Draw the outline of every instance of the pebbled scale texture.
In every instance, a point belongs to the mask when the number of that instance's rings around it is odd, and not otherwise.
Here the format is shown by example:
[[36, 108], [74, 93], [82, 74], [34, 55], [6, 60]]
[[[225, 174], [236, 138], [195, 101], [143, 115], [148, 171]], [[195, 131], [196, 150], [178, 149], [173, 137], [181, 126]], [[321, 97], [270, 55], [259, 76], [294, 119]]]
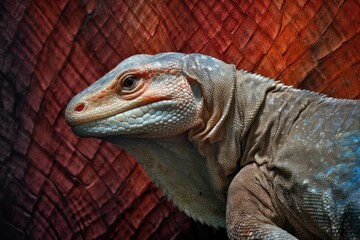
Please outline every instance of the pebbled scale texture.
[[166, 201], [158, 189], [152, 185], [142, 169], [130, 155], [105, 142], [76, 138], [65, 122], [64, 111], [71, 97], [102, 76], [122, 60], [137, 53], [152, 54], [165, 51], [200, 52], [234, 64], [239, 69], [245, 69], [303, 88], [325, 93], [331, 96], [360, 99], [360, 4], [357, 0], [337, 1], [259, 1], [198, 1], [194, 0], [176, 1], [164, 1], [142, 0], [129, 1], [63, 0], [59, 1], [31, 0], [3, 0], [0, 4], [0, 229], [1, 239], [211, 239], [219, 239], [227, 237], [223, 230], [215, 230], [192, 221]]

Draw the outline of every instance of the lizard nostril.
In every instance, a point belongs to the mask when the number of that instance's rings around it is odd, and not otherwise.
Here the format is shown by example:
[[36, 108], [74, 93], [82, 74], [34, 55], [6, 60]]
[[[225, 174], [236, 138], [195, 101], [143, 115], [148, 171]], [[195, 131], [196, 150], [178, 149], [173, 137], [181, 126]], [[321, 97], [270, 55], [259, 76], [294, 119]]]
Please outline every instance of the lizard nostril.
[[84, 110], [85, 106], [85, 104], [83, 103], [78, 104], [75, 108], [75, 111], [78, 112], [80, 112]]

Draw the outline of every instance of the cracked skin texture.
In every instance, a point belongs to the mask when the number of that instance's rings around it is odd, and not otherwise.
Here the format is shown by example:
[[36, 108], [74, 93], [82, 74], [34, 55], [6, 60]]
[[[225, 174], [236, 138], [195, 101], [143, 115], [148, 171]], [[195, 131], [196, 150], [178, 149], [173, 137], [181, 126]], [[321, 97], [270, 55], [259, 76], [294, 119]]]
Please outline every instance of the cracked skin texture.
[[64, 110], [73, 96], [102, 76], [125, 58], [138, 53], [154, 54], [167, 51], [191, 53], [200, 52], [236, 65], [238, 69], [246, 69], [300, 88], [321, 92], [333, 97], [359, 99], [360, 95], [360, 36], [359, 32], [360, 6], [358, 0], [332, 1], [317, 0], [313, 1], [166, 1], [136, 0], [132, 1], [94, 0], [87, 1], [75, 0], [50, 1], [44, 0], [5, 0], [0, 3], [0, 229], [1, 239], [170, 239], [222, 239], [227, 237], [224, 229], [216, 230], [191, 220], [169, 203], [153, 184], [133, 157], [109, 143], [97, 140], [76, 137], [64, 121]]
[[194, 219], [215, 227], [226, 227], [229, 238], [234, 239], [303, 239], [314, 238], [329, 239], [360, 238], [360, 205], [358, 201], [360, 194], [360, 101], [330, 98], [317, 93], [292, 88], [266, 78], [243, 71], [237, 71], [234, 65], [227, 64], [214, 58], [199, 54], [163, 53], [156, 55], [136, 55], [125, 60], [102, 78], [73, 98], [66, 109], [66, 118], [75, 133], [82, 137], [96, 137], [123, 147], [132, 153], [167, 197], [173, 201], [178, 208]]

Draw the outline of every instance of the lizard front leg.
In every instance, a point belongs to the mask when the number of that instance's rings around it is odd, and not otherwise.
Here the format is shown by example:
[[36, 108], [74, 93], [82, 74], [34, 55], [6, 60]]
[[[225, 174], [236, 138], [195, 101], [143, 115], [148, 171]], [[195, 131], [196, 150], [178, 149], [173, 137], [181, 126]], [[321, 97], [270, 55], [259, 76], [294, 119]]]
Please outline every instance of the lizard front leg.
[[286, 219], [278, 213], [278, 209], [274, 200], [274, 191], [271, 184], [260, 169], [256, 164], [252, 164], [243, 168], [235, 177], [229, 187], [226, 214], [226, 220], [227, 232], [230, 239], [297, 239], [286, 231], [282, 229], [286, 224]]

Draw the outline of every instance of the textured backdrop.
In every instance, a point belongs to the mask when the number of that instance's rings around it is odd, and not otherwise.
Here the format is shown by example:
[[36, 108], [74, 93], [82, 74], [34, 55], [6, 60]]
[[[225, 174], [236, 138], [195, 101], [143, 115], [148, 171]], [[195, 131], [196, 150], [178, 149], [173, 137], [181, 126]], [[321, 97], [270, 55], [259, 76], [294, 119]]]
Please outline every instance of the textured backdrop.
[[96, 80], [125, 58], [137, 53], [147, 53], [152, 54], [166, 51], [199, 52], [216, 57], [244, 69], [277, 79], [297, 87], [326, 93], [333, 97], [360, 98], [360, 4], [358, 0], [338, 1], [276, 0], [272, 1], [256, 0], [245, 1], [185, 0], [181, 1], [135, 0], [120, 1], [116, 0], [60, 0], [56, 1], [34, 0], [1, 0], [0, 5], [0, 220], [0, 239], [131, 239], [220, 239], [225, 233], [194, 222], [178, 211], [150, 181], [138, 163], [125, 152], [98, 140], [77, 138], [66, 124], [64, 118], [64, 109], [71, 98], [78, 92]]

